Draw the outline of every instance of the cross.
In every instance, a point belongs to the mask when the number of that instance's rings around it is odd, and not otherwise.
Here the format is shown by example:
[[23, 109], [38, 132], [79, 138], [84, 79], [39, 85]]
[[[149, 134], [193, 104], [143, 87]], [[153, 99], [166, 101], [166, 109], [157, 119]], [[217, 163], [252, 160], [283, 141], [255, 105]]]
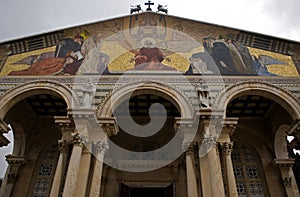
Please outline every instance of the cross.
[[152, 10], [150, 6], [155, 4], [150, 2], [152, 1], [147, 1], [149, 2], [144, 4], [149, 6], [148, 7], [146, 10], [147, 11], [152, 11]]

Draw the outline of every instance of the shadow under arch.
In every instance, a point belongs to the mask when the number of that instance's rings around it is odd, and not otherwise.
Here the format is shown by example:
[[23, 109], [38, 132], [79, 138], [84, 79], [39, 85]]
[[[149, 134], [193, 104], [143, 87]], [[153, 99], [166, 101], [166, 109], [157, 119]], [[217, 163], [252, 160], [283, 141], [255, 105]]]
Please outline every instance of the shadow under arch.
[[130, 96], [134, 96], [142, 94], [154, 94], [160, 96], [165, 99], [172, 103], [178, 110], [181, 115], [181, 119], [187, 119], [191, 120], [194, 119], [196, 113], [192, 105], [182, 93], [175, 89], [165, 84], [156, 82], [141, 82], [135, 83], [127, 84], [116, 90], [111, 92], [106, 98], [99, 106], [97, 112], [97, 117], [100, 118], [108, 117], [112, 117], [113, 111], [117, 107]]
[[32, 81], [18, 86], [10, 90], [3, 95], [0, 99], [0, 119], [3, 119], [4, 117], [7, 113], [15, 104], [24, 99], [27, 97], [38, 94], [50, 94], [55, 95], [62, 98], [66, 103], [67, 104], [67, 108], [77, 108], [78, 106], [78, 102], [74, 94], [71, 89], [70, 89], [66, 86], [60, 83], [53, 81]]
[[216, 103], [216, 109], [224, 109], [224, 116], [225, 118], [226, 109], [229, 103], [236, 98], [241, 96], [250, 95], [256, 95], [263, 96], [271, 100], [272, 100], [280, 105], [289, 113], [293, 120], [296, 120], [300, 118], [300, 103], [298, 99], [293, 95], [289, 92], [277, 86], [268, 83], [248, 81], [249, 82], [243, 82], [232, 85], [221, 93]]

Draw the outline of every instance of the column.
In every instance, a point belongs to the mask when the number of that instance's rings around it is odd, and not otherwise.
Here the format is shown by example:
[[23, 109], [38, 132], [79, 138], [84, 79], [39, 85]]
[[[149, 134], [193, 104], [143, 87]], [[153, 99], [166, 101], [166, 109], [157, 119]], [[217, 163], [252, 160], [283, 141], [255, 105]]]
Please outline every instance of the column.
[[205, 141], [209, 141], [210, 147], [208, 148], [209, 152], [207, 153], [209, 165], [209, 169], [211, 189], [212, 196], [215, 197], [221, 196], [223, 197], [225, 195], [224, 190], [224, 188], [222, 176], [222, 172], [220, 166], [220, 161], [218, 153], [216, 141], [216, 137], [212, 136], [208, 136], [205, 140]]
[[204, 119], [202, 123], [203, 138], [201, 147], [199, 151], [199, 157], [204, 157], [206, 152], [207, 156], [209, 167], [210, 185], [211, 189], [211, 195], [214, 197], [225, 196], [224, 189], [222, 174], [219, 155], [217, 146], [216, 142], [219, 136], [216, 133], [216, 124], [212, 124], [210, 120]]
[[[75, 197], [81, 197], [86, 196], [88, 181], [90, 168], [91, 160], [91, 154], [90, 150], [92, 149], [84, 147], [82, 153], [80, 164], [79, 172], [78, 173], [78, 177], [80, 177], [77, 182], [76, 187], [75, 193]], [[90, 144], [89, 143], [85, 143], [86, 146], [90, 146]]]
[[93, 143], [95, 152], [96, 154], [96, 159], [94, 167], [94, 169], [92, 177], [92, 181], [90, 191], [90, 196], [93, 197], [99, 197], [101, 193], [100, 188], [101, 190], [101, 181], [103, 165], [103, 161], [105, 152], [107, 151], [109, 147], [107, 142], [106, 140], [102, 140]]
[[66, 169], [67, 163], [67, 157], [69, 144], [72, 143], [72, 138], [71, 134], [74, 130], [74, 126], [72, 122], [69, 118], [70, 117], [62, 116], [55, 116], [54, 119], [55, 119], [55, 123], [58, 125], [62, 136], [60, 140], [58, 140], [58, 149], [60, 153], [56, 167], [56, 169], [50, 192], [50, 197], [55, 197], [59, 196], [60, 191], [62, 183], [64, 177], [64, 173]]
[[186, 150], [186, 154], [185, 152], [186, 158], [186, 166], [187, 184], [187, 189], [188, 197], [198, 197], [198, 188], [196, 174], [194, 166], [194, 148], [192, 144], [188, 143], [183, 145], [187, 147]]
[[284, 185], [287, 196], [299, 196], [299, 191], [297, 185], [292, 168], [292, 167], [294, 164], [294, 159], [275, 159], [274, 161], [275, 165], [279, 168], [281, 173], [283, 185]]
[[66, 140], [59, 140], [58, 144], [58, 148], [60, 153], [56, 168], [56, 169], [50, 193], [50, 197], [55, 197], [59, 196], [60, 188], [63, 179], [65, 167], [67, 156], [67, 144]]
[[224, 170], [227, 176], [228, 192], [228, 196], [233, 197], [238, 197], [237, 187], [236, 186], [236, 182], [234, 174], [233, 166], [231, 158], [231, 154], [233, 149], [233, 142], [223, 142], [225, 143], [220, 143], [222, 148], [222, 151], [224, 155], [223, 157], [225, 166], [224, 165], [225, 169]]
[[25, 162], [24, 157], [19, 157], [10, 155], [6, 155], [6, 160], [8, 163], [9, 164], [7, 172], [3, 180], [1, 188], [0, 195], [2, 197], [7, 197], [11, 196], [11, 193], [13, 189], [15, 182], [17, 179], [19, 169]]
[[63, 192], [63, 197], [73, 197], [75, 194], [75, 190], [78, 176], [78, 172], [79, 170], [81, 157], [82, 153], [83, 145], [83, 139], [84, 137], [78, 134], [74, 134], [76, 135], [73, 135], [73, 147], [71, 155], [67, 172], [67, 175]]
[[235, 130], [238, 123], [238, 118], [237, 118], [231, 117], [233, 118], [226, 118], [223, 122], [223, 126], [221, 134], [218, 141], [221, 146], [222, 152], [222, 156], [224, 167], [224, 174], [226, 174], [227, 187], [228, 195], [231, 197], [237, 197], [238, 195], [234, 173], [233, 165], [231, 157], [231, 155], [233, 148], [233, 142], [231, 142], [231, 137], [233, 134]]

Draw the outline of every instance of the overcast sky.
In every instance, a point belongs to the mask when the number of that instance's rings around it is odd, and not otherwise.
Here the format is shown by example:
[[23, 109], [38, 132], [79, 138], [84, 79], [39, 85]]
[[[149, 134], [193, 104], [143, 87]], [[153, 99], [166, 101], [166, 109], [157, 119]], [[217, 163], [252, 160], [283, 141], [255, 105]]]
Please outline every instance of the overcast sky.
[[[152, 11], [156, 11], [157, 4], [168, 5], [169, 15], [177, 16], [220, 25], [264, 34], [296, 41], [300, 41], [300, 0], [226, 0], [228, 1], [220, 0], [156, 0]], [[129, 1], [120, 0], [60, 0], [2, 0], [0, 6], [0, 43], [7, 41], [56, 30], [64, 28], [103, 20], [116, 17], [124, 16], [129, 14], [130, 5], [141, 4], [143, 9], [146, 10], [145, 1], [139, 0], [127, 0]]]

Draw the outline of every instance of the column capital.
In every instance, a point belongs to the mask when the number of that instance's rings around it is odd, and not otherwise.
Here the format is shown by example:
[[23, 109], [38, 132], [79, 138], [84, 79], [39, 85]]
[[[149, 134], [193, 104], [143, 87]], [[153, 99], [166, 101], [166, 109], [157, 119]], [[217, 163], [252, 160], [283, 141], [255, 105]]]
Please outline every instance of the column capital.
[[194, 152], [194, 148], [195, 142], [183, 142], [182, 145], [182, 150], [184, 150], [186, 154], [192, 154], [193, 156]]
[[203, 139], [202, 140], [202, 146], [204, 146], [206, 150], [210, 150], [210, 149], [215, 147], [216, 146], [217, 138], [219, 138], [215, 135], [211, 135], [207, 134], [209, 135], [204, 135]]
[[223, 142], [219, 143], [221, 146], [223, 153], [225, 153], [225, 155], [231, 155], [231, 154], [233, 150], [233, 142]]
[[102, 154], [106, 154], [105, 153], [109, 148], [109, 146], [106, 140], [101, 140], [99, 141], [94, 141], [93, 144], [94, 150], [96, 151], [96, 155], [98, 153]]
[[77, 134], [73, 134], [72, 137], [72, 142], [74, 145], [83, 146], [84, 143], [88, 143], [88, 139], [87, 136], [81, 134], [75, 133]]
[[60, 153], [65, 153], [67, 150], [67, 141], [65, 140], [58, 140], [58, 149]]

